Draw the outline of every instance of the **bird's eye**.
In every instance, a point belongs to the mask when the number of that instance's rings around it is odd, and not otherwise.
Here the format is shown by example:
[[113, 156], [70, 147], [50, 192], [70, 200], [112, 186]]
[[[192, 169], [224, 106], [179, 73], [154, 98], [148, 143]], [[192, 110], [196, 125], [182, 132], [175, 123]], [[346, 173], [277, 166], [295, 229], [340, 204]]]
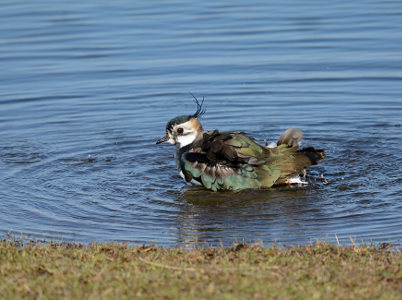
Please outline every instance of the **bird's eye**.
[[183, 128], [178, 128], [177, 131], [177, 133], [182, 134], [183, 132]]

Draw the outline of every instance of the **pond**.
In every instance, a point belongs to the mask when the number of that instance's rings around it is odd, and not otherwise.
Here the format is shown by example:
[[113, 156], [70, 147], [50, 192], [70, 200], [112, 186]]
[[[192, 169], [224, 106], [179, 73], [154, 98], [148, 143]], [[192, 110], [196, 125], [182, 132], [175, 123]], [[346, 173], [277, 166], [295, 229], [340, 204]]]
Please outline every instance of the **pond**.
[[[399, 244], [402, 234], [402, 201], [401, 154], [402, 132], [402, 1], [338, 1], [334, 2], [298, 1], [256, 1], [251, 3], [235, 0], [222, 3], [214, 1], [108, 1], [55, 3], [51, 1], [18, 1], [3, 1], [0, 18], [0, 235], [8, 233], [36, 239], [83, 242], [125, 241], [131, 244], [152, 243], [163, 246], [191, 245], [201, 243], [230, 245], [236, 241], [288, 244], [303, 244], [319, 239], [349, 243], [351, 238], [359, 242], [387, 242]], [[235, 193], [213, 192], [185, 185], [175, 169], [172, 146], [154, 143], [164, 135], [166, 122], [178, 115], [194, 113], [195, 105], [190, 92], [200, 98], [205, 97], [207, 111], [201, 122], [205, 129], [245, 131], [262, 143], [264, 139], [275, 141], [284, 130], [291, 126], [301, 128], [305, 133], [303, 145], [326, 149], [327, 159], [310, 170], [311, 178], [324, 175], [329, 184], [314, 180], [306, 187], [279, 188]]]

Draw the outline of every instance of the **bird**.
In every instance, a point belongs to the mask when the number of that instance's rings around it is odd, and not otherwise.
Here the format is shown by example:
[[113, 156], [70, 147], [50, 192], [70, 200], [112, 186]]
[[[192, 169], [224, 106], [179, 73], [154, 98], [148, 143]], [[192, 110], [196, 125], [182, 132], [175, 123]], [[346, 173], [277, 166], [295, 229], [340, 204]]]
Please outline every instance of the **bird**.
[[276, 186], [302, 182], [299, 175], [306, 173], [305, 169], [317, 164], [326, 157], [324, 150], [311, 147], [301, 148], [302, 130], [292, 127], [283, 132], [276, 143], [261, 145], [254, 139], [242, 131], [233, 131], [229, 132], [216, 130], [204, 130], [199, 120], [205, 113], [204, 98], [200, 101], [192, 94], [197, 106], [195, 114], [177, 116], [169, 121], [166, 126], [166, 135], [157, 141], [156, 145], [167, 141], [175, 146], [174, 156], [177, 168], [181, 177], [189, 184], [200, 185], [212, 191], [238, 191], [248, 189], [266, 189]]

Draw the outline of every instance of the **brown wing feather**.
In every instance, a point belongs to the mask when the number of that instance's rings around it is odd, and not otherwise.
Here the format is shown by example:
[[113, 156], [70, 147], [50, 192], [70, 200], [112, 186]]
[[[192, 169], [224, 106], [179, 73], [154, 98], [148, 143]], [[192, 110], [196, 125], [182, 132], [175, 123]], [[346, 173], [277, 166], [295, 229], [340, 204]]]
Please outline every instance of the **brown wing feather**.
[[[244, 163], [244, 159], [238, 156], [238, 152], [233, 147], [226, 142], [233, 138], [230, 133], [224, 132], [220, 132], [216, 130], [214, 131], [208, 131], [204, 132], [202, 137], [199, 141], [195, 142], [193, 148], [201, 150], [199, 152], [203, 154], [205, 158], [197, 157], [192, 158], [195, 159], [199, 158], [199, 159], [208, 161], [208, 163], [213, 164], [217, 164], [234, 167], [238, 167], [240, 163]], [[187, 159], [191, 160], [191, 157]]]

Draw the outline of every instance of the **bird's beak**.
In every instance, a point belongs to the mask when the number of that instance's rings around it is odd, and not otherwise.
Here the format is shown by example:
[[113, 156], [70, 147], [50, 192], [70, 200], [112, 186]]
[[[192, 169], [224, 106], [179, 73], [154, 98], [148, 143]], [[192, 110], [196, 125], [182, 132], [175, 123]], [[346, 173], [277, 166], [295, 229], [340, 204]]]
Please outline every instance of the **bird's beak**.
[[163, 137], [156, 142], [156, 144], [161, 144], [159, 143], [165, 142], [169, 140], [169, 136], [167, 135]]

